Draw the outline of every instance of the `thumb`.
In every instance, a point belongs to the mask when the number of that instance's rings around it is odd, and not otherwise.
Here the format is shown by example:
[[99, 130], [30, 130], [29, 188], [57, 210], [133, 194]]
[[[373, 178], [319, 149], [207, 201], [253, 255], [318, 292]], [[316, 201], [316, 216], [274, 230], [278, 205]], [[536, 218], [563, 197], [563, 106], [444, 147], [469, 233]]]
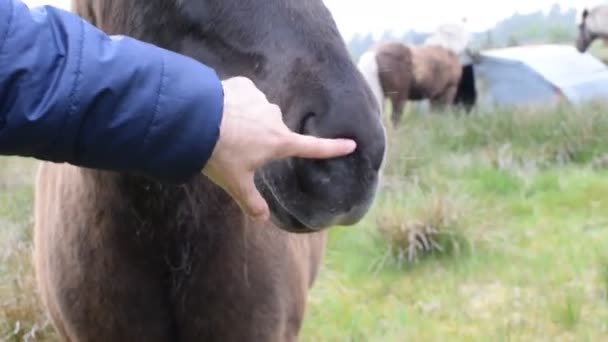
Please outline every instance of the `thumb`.
[[268, 219], [269, 215], [269, 210], [268, 205], [257, 189], [254, 182], [253, 173], [250, 173], [238, 187], [238, 196], [236, 197], [236, 201], [244, 212], [253, 219], [257, 221], [264, 221]]

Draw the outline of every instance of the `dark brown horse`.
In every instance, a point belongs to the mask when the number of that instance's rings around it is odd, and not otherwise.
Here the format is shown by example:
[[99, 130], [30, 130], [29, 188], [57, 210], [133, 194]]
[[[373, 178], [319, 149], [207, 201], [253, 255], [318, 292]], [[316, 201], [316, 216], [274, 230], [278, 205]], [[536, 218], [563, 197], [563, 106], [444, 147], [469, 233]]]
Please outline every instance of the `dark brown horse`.
[[360, 58], [358, 65], [373, 91], [379, 105], [383, 107], [385, 96], [390, 99], [392, 106], [391, 120], [395, 126], [399, 123], [406, 100], [421, 100], [428, 99], [434, 109], [442, 109], [446, 106], [453, 104], [458, 88], [462, 73], [462, 68], [458, 56], [444, 47], [432, 45], [414, 46], [398, 42], [388, 42], [378, 43]]
[[68, 341], [296, 341], [305, 311], [307, 291], [315, 279], [325, 245], [325, 227], [356, 224], [368, 210], [375, 195], [385, 151], [385, 134], [372, 93], [352, 62], [331, 15], [320, 0], [78, 0], [73, 5], [76, 12], [109, 34], [126, 34], [193, 57], [215, 68], [222, 78], [238, 75], [250, 77], [283, 112], [286, 124], [295, 131], [325, 137], [349, 137], [358, 142], [357, 150], [349, 156], [322, 161], [291, 158], [273, 162], [256, 172], [256, 184], [271, 207], [272, 223], [257, 224], [249, 221], [226, 193], [200, 174], [181, 186], [163, 184], [132, 174], [101, 171], [43, 162], [37, 177], [35, 207], [35, 262], [41, 297], [60, 336]]

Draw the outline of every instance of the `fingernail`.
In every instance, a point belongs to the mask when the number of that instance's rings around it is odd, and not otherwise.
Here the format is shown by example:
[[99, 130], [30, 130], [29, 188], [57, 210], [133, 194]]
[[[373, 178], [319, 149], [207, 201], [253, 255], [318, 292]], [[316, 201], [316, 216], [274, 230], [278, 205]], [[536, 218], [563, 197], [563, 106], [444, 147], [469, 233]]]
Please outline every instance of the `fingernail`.
[[345, 150], [347, 150], [348, 152], [352, 152], [356, 149], [357, 145], [355, 141], [354, 140], [346, 139], [342, 139], [343, 142], [344, 140]]

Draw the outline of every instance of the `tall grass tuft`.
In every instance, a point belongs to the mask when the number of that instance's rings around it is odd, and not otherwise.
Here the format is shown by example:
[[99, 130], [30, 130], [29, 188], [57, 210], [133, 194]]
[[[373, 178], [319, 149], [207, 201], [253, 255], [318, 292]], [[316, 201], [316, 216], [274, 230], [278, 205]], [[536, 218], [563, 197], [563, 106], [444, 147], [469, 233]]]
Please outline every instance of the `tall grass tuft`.
[[420, 202], [412, 203], [403, 202], [400, 204], [384, 207], [375, 220], [379, 237], [387, 246], [388, 254], [398, 267], [419, 262], [429, 256], [455, 256], [469, 246], [463, 228], [462, 217], [464, 213], [461, 207], [448, 195], [436, 193], [425, 196]]

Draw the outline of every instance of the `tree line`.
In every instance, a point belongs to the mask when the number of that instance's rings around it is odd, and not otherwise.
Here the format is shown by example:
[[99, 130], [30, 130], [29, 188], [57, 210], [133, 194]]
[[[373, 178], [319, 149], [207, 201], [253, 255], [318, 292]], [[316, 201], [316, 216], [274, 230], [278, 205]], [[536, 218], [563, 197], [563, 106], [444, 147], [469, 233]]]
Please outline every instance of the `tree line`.
[[[481, 32], [473, 32], [471, 47], [477, 49], [487, 49], [538, 43], [571, 43], [575, 40], [577, 32], [576, 23], [577, 10], [573, 8], [563, 8], [556, 2], [547, 13], [540, 11], [527, 14], [515, 13], [509, 17], [496, 23], [491, 29]], [[385, 31], [379, 39], [375, 39], [371, 33], [354, 35], [347, 43], [352, 56], [356, 59], [376, 42], [384, 40], [395, 40], [415, 44], [421, 44], [432, 32], [420, 32], [413, 29], [403, 33], [397, 33], [390, 31]]]

